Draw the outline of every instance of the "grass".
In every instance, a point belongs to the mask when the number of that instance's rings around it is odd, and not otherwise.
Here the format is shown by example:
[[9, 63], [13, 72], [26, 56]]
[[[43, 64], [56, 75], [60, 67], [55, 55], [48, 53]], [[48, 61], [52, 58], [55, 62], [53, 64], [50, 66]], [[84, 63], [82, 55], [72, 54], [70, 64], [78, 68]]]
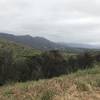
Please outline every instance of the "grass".
[[76, 82], [76, 87], [77, 85], [76, 89], [77, 87], [78, 91], [92, 91], [92, 89], [91, 85], [81, 80], [80, 82], [80, 80]]
[[57, 77], [50, 79], [41, 80], [37, 81], [32, 81], [24, 83], [17, 83], [10, 85], [5, 85], [1, 87], [0, 88], [0, 100], [100, 100], [100, 67], [98, 66], [94, 67], [96, 68], [88, 69], [83, 71], [79, 71], [73, 74], [61, 76], [57, 78]]
[[48, 90], [42, 94], [41, 100], [52, 100], [54, 95], [56, 94], [51, 90]]

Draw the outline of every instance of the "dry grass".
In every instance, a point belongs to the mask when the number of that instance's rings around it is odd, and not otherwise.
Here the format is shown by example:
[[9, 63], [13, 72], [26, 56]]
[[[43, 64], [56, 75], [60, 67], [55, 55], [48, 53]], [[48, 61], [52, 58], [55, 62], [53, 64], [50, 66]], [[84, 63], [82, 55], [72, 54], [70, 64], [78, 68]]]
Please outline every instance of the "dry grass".
[[47, 80], [42, 80], [35, 82], [30, 82], [22, 83], [18, 83], [10, 85], [7, 85], [0, 87], [0, 100], [100, 100], [100, 68], [98, 67], [93, 69], [82, 71], [84, 72], [80, 71], [74, 74], [64, 76], [58, 77], [60, 78], [55, 78]]

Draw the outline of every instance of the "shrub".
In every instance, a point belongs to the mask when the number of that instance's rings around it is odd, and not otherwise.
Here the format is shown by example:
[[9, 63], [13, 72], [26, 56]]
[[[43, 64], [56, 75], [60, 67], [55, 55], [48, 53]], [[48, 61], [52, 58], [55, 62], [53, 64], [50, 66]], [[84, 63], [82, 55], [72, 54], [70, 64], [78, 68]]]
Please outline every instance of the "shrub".
[[0, 50], [0, 83], [1, 85], [6, 82], [6, 81], [10, 79], [12, 70], [13, 56], [12, 50], [8, 48], [3, 48], [1, 49]]
[[77, 61], [79, 70], [80, 69], [84, 69], [92, 67], [94, 61], [90, 53], [86, 52], [82, 54], [77, 56]]
[[91, 91], [92, 89], [90, 85], [91, 84], [84, 83], [86, 82], [78, 81], [76, 82], [77, 88], [79, 91]]
[[44, 92], [41, 98], [41, 100], [52, 100], [54, 95], [54, 92], [49, 90], [49, 91]]

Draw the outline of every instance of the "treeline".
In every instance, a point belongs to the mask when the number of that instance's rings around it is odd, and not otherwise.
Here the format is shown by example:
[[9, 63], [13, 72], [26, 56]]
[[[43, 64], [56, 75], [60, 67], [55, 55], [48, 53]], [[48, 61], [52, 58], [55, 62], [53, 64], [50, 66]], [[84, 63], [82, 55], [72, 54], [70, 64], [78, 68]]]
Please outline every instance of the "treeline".
[[93, 64], [97, 57], [98, 62], [100, 58], [100, 56], [99, 55], [94, 57], [89, 53], [85, 53], [78, 55], [68, 57], [68, 58], [64, 56], [61, 52], [54, 50], [42, 53], [43, 54], [32, 56], [25, 56], [17, 57], [14, 55], [12, 50], [8, 48], [4, 48], [0, 49], [0, 85], [2, 85], [8, 82], [18, 82], [22, 81], [23, 82], [29, 80], [36, 80], [40, 79], [49, 78], [57, 76], [64, 74], [68, 74], [72, 72], [74, 72], [80, 69], [83, 69], [81, 70], [88, 68], [93, 67]]

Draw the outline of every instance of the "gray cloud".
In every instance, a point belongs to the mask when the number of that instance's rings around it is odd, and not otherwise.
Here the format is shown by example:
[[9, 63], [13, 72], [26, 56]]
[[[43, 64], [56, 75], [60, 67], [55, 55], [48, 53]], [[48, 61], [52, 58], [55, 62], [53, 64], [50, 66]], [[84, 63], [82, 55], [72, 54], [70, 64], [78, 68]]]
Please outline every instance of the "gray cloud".
[[100, 41], [100, 0], [0, 0], [0, 31], [5, 32], [9, 32], [20, 35], [21, 34], [30, 34], [34, 36], [43, 36], [47, 38], [55, 41], [68, 42], [82, 42], [99, 43]]

